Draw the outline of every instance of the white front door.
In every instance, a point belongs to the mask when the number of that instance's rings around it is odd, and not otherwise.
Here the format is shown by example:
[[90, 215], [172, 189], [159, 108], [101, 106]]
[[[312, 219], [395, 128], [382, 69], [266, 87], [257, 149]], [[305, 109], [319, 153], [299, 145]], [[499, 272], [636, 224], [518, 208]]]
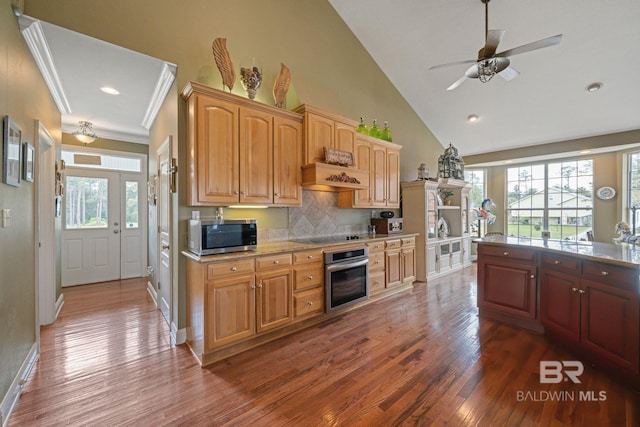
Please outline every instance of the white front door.
[[62, 219], [63, 223], [62, 242], [62, 286], [67, 286], [120, 279], [120, 173], [98, 170], [86, 170], [67, 167], [65, 177], [65, 193], [63, 199]]
[[169, 137], [158, 150], [157, 155], [157, 162], [159, 171], [157, 196], [158, 228], [158, 278], [158, 294], [159, 308], [168, 324], [171, 324], [170, 316], [171, 308], [172, 282], [170, 236], [171, 218], [170, 214], [171, 198], [170, 184], [171, 176], [171, 140]]

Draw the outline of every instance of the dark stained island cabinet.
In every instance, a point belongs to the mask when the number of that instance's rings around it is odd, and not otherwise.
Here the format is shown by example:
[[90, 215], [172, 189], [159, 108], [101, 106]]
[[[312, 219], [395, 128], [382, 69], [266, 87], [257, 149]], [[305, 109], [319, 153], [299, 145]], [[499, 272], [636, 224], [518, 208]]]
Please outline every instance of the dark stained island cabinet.
[[528, 239], [497, 237], [478, 240], [478, 306], [480, 316], [504, 322], [536, 332], [543, 333], [572, 350], [580, 357], [640, 388], [640, 314], [639, 310], [640, 292], [640, 252], [631, 247], [593, 242], [559, 242]]

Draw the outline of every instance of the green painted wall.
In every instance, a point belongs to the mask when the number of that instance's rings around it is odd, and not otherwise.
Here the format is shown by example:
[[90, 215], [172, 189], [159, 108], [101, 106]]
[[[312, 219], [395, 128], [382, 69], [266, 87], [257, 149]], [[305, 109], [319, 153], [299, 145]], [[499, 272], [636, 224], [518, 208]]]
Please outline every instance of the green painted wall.
[[[0, 183], [0, 209], [11, 209], [11, 226], [0, 229], [0, 326], [0, 399], [4, 397], [17, 374], [28, 353], [36, 341], [35, 256], [35, 226], [34, 203], [36, 183], [22, 181], [19, 188]], [[28, 49], [19, 31], [17, 19], [12, 13], [10, 0], [0, 0], [0, 116], [9, 115], [21, 129], [23, 141], [34, 143], [36, 134], [35, 119], [40, 120], [56, 140], [60, 141], [60, 116]], [[54, 177], [45, 177], [50, 180]]]

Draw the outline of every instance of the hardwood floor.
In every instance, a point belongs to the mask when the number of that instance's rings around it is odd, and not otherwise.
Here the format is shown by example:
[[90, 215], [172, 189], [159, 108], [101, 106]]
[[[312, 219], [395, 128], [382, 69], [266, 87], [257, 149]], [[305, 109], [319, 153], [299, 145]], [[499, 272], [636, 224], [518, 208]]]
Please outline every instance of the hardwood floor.
[[[476, 266], [426, 284], [418, 282], [412, 290], [353, 311], [325, 323], [227, 359], [202, 370], [185, 346], [170, 347], [168, 328], [145, 290], [146, 281], [134, 280], [83, 286], [65, 289], [65, 305], [56, 324], [42, 328], [41, 356], [9, 421], [9, 426], [114, 425], [146, 426], [150, 425], [323, 426], [452, 425], [543, 426], [639, 426], [640, 394], [585, 364], [582, 383], [540, 384], [539, 361], [580, 359], [540, 336], [477, 317], [476, 300]], [[593, 391], [598, 398], [603, 391], [607, 400], [584, 401], [578, 392]]]

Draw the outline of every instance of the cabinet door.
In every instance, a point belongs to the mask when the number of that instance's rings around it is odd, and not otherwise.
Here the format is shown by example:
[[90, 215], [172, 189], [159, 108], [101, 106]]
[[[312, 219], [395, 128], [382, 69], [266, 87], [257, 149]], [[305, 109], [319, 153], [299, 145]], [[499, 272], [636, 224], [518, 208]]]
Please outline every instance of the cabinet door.
[[409, 247], [405, 248], [403, 247], [401, 252], [402, 254], [402, 279], [403, 283], [416, 281], [416, 272], [415, 268], [416, 260], [416, 256], [415, 247]]
[[335, 121], [335, 139], [334, 148], [338, 150], [354, 153], [356, 133], [354, 128], [352, 125], [339, 122]]
[[244, 339], [255, 334], [255, 281], [253, 273], [239, 276], [216, 280], [207, 283], [207, 297], [205, 315], [205, 354], [218, 347]]
[[301, 170], [302, 146], [302, 124], [297, 121], [276, 116], [274, 119], [274, 191], [274, 203], [279, 205], [298, 206], [302, 204]]
[[386, 171], [387, 177], [386, 202], [386, 206], [390, 208], [399, 208], [400, 204], [400, 174], [399, 170], [400, 166], [400, 154], [398, 150], [387, 149], [387, 167]]
[[639, 313], [637, 292], [633, 292], [587, 279], [582, 279], [581, 324], [581, 341], [584, 347], [600, 358], [611, 362], [637, 374], [639, 370]]
[[194, 124], [196, 139], [194, 156], [197, 162], [197, 171], [189, 171], [190, 175], [197, 174], [195, 178], [197, 189], [197, 204], [231, 204], [239, 202], [239, 158], [238, 135], [238, 106], [203, 95], [196, 95], [196, 119]]
[[386, 155], [386, 147], [376, 144], [372, 144], [372, 157], [370, 175], [370, 189], [371, 205], [385, 207], [386, 205], [387, 174], [386, 170], [387, 166]]
[[536, 312], [537, 282], [536, 275], [537, 269], [535, 265], [515, 263], [511, 260], [494, 260], [485, 258], [481, 261], [478, 270], [478, 303], [480, 308], [486, 308], [506, 313], [514, 316], [531, 319], [536, 319]]
[[334, 121], [330, 119], [310, 113], [305, 116], [305, 128], [306, 140], [304, 158], [305, 164], [324, 162], [324, 152], [323, 147], [327, 146], [334, 149]]
[[439, 260], [439, 273], [445, 273], [451, 269], [451, 246], [449, 242], [444, 243], [439, 243], [439, 252], [438, 256]]
[[240, 148], [240, 202], [256, 204], [269, 204], [273, 202], [273, 142], [272, 115], [248, 108], [242, 107], [240, 111], [240, 128], [239, 132]]
[[[354, 152], [355, 167], [359, 169], [368, 171], [371, 179], [372, 175], [371, 174], [372, 150], [370, 142], [362, 139], [356, 139]], [[371, 201], [370, 188], [360, 190], [355, 190], [353, 193], [353, 207], [367, 207], [371, 206]]]
[[580, 326], [580, 281], [579, 277], [554, 271], [543, 271], [540, 277], [540, 319], [546, 329], [569, 340], [576, 342], [579, 340]]
[[450, 245], [451, 251], [450, 257], [451, 261], [450, 265], [452, 269], [458, 269], [462, 267], [462, 240], [455, 240], [457, 241], [452, 241]]
[[386, 250], [386, 261], [385, 265], [386, 275], [386, 287], [388, 288], [396, 286], [402, 283], [401, 263], [402, 265], [401, 254], [401, 249], [394, 249], [392, 250]]
[[277, 270], [256, 274], [257, 286], [257, 331], [258, 333], [273, 329], [287, 324], [291, 322], [293, 318], [292, 301], [292, 292], [293, 277], [291, 269], [279, 269]]

